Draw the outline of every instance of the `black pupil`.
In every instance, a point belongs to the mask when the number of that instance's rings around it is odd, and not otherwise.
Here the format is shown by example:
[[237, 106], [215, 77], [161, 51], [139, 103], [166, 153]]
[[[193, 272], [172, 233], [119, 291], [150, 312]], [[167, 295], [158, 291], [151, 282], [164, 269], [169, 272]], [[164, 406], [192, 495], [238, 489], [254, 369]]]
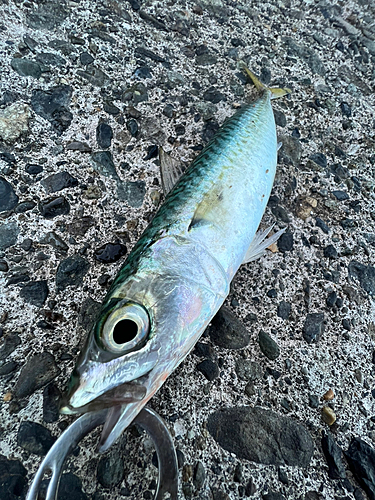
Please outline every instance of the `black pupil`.
[[113, 331], [113, 339], [116, 344], [124, 344], [129, 342], [133, 340], [136, 336], [138, 332], [138, 328], [137, 324], [133, 321], [128, 319], [125, 319], [118, 322], [115, 327]]

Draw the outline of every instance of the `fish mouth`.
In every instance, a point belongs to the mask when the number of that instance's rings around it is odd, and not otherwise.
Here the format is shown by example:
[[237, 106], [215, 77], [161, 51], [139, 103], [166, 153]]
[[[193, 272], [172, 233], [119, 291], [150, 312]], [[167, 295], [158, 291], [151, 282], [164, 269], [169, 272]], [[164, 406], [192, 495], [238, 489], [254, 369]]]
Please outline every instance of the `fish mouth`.
[[133, 382], [127, 382], [107, 391], [86, 404], [79, 407], [72, 406], [69, 402], [71, 399], [71, 394], [68, 394], [63, 398], [59, 413], [67, 415], [80, 414], [97, 411], [114, 407], [119, 409], [123, 405], [142, 401], [145, 397], [148, 389], [143, 385]]

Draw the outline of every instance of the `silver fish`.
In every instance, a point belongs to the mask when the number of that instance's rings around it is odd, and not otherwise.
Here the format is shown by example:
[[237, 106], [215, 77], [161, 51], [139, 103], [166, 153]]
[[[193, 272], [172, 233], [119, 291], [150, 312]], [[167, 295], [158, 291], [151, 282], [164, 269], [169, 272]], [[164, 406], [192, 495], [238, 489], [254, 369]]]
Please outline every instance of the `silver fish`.
[[246, 70], [262, 94], [254, 103], [244, 106], [227, 121], [171, 189], [178, 169], [164, 169], [163, 182], [169, 191], [164, 203], [137, 243], [118, 274], [103, 303], [97, 320], [80, 355], [72, 376], [62, 412], [66, 414], [82, 413], [109, 407], [100, 442], [100, 452], [108, 449], [191, 350], [228, 295], [230, 283], [241, 264], [255, 259], [281, 235], [282, 231], [265, 240], [266, 232], [256, 234], [271, 192], [277, 164], [277, 139], [271, 99], [289, 93], [289, 89], [269, 89], [262, 85], [251, 72]]

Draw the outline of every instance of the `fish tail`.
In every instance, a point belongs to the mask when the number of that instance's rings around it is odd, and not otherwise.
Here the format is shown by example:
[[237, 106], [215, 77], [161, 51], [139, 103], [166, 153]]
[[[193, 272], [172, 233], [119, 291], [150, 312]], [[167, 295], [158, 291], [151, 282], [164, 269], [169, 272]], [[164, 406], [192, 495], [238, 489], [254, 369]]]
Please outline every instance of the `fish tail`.
[[270, 97], [271, 99], [275, 99], [286, 95], [292, 93], [291, 89], [287, 88], [270, 88], [263, 84], [252, 71], [248, 68], [247, 68], [245, 64], [242, 64], [241, 67], [243, 70], [252, 81], [257, 89], [257, 90], [262, 91], [266, 91], [270, 92]]

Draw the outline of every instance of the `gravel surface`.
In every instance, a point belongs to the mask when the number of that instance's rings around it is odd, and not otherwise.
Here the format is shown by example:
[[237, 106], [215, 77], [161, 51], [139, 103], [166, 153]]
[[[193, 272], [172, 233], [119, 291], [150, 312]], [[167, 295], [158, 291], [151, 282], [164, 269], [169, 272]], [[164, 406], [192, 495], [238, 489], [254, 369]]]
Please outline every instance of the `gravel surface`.
[[[187, 165], [241, 103], [253, 99], [256, 94], [237, 67], [241, 59], [267, 84], [292, 88], [291, 96], [273, 103], [281, 148], [275, 185], [261, 226], [288, 227], [271, 253], [239, 269], [224, 308], [193, 351], [152, 400], [150, 405], [164, 417], [174, 436], [180, 467], [180, 498], [208, 500], [263, 499], [375, 499], [375, 304], [375, 121], [374, 114], [375, 7], [365, 0], [339, 2], [286, 0], [263, 2], [241, 0], [163, 1], [148, 0], [48, 1], [0, 0], [0, 341], [1, 432], [0, 445], [0, 497], [7, 500], [22, 499], [44, 453], [73, 419], [58, 415], [58, 405], [84, 337], [115, 274], [163, 200], [158, 159], [159, 146]], [[158, 475], [152, 441], [133, 426], [104, 456], [96, 453], [99, 429], [88, 436], [74, 452], [61, 483], [60, 499], [152, 499]]]

